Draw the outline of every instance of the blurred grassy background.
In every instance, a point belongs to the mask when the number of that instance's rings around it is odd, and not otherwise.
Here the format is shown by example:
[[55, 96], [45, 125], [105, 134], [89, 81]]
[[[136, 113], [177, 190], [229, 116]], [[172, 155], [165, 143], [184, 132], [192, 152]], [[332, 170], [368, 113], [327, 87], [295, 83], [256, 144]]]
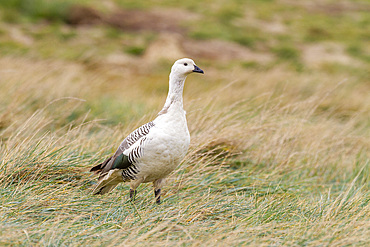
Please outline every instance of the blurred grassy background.
[[[366, 246], [370, 241], [369, 208], [370, 90], [370, 3], [366, 0], [317, 1], [267, 0], [166, 1], [82, 0], [1, 0], [0, 7], [0, 197], [2, 209], [0, 213], [0, 245], [87, 245], [91, 246], [112, 245], [162, 246], [167, 245], [286, 245], [290, 246], [347, 245]], [[204, 76], [190, 75], [185, 86], [184, 99], [192, 141], [189, 153], [179, 169], [169, 178], [162, 205], [154, 206], [151, 186], [141, 186], [137, 202], [133, 204], [127, 201], [127, 185], [122, 185], [104, 198], [89, 195], [95, 177], [87, 172], [89, 167], [113, 152], [123, 138], [139, 125], [154, 118], [164, 103], [168, 88], [168, 76], [171, 64], [180, 57], [192, 57], [205, 72]]]

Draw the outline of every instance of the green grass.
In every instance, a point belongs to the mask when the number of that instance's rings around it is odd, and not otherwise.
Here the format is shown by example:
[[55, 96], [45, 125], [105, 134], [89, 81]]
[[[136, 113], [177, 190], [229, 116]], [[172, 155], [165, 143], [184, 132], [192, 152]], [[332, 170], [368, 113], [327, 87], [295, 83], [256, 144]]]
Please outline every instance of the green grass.
[[140, 46], [130, 46], [132, 47], [128, 47], [125, 49], [126, 53], [134, 55], [142, 55], [144, 53], [145, 49], [144, 47]]
[[32, 20], [36, 20], [45, 19], [52, 21], [64, 21], [69, 8], [74, 1], [63, 1], [55, 0], [57, 1], [39, 0], [2, 0], [2, 7], [7, 11], [3, 11], [5, 20], [13, 22], [16, 22], [20, 20], [19, 15], [21, 15]]
[[[186, 35], [192, 38], [205, 40], [212, 39], [220, 39], [237, 43], [257, 51], [275, 50], [279, 47], [286, 47], [293, 50], [300, 50], [302, 45], [323, 42], [334, 42], [348, 47], [347, 54], [368, 63], [365, 50], [360, 56], [359, 51], [365, 48], [369, 40], [369, 15], [359, 6], [366, 6], [366, 1], [353, 2], [348, 11], [342, 11], [335, 14], [329, 12], [342, 7], [326, 0], [322, 6], [313, 5], [309, 8], [304, 2], [295, 4], [281, 3], [273, 1], [219, 1], [212, 3], [205, 1], [192, 1], [177, 3], [170, 1], [150, 2], [143, 4], [136, 1], [120, 1], [114, 2], [120, 7], [132, 9], [149, 9], [155, 7], [166, 8], [164, 7], [181, 8], [198, 15], [196, 20], [186, 20], [179, 24], [187, 30]], [[37, 4], [27, 0], [6, 0], [0, 9], [2, 21], [20, 24], [27, 27], [27, 23], [41, 23], [46, 20], [53, 28], [47, 25], [43, 28], [33, 29], [30, 33], [26, 27], [23, 31], [34, 37], [37, 41], [35, 47], [21, 52], [44, 57], [62, 56], [66, 53], [65, 58], [74, 60], [80, 56], [79, 52], [83, 47], [76, 48], [75, 40], [80, 38], [74, 31], [66, 31], [64, 25], [59, 25], [67, 19], [69, 9], [74, 2], [37, 0]], [[148, 43], [137, 40], [146, 40], [148, 35], [153, 36], [153, 34], [145, 32], [131, 34], [109, 27], [103, 27], [104, 32], [98, 27], [89, 34], [92, 38], [89, 45], [97, 48], [87, 53], [94, 55], [106, 55], [124, 46], [123, 52], [135, 55], [142, 55]], [[76, 3], [94, 7], [99, 11], [108, 15], [109, 9], [98, 1], [92, 1], [86, 2], [81, 0]], [[268, 25], [278, 21], [285, 30], [274, 33], [273, 26]], [[49, 51], [45, 51], [46, 47], [50, 47], [50, 43], [56, 44], [60, 53], [55, 54]], [[19, 47], [15, 45], [6, 48], [9, 52], [16, 51]], [[110, 40], [109, 47], [106, 42], [100, 42], [99, 39]], [[4, 42], [11, 43], [15, 41], [8, 38]], [[43, 35], [43, 39], [36, 36]]]

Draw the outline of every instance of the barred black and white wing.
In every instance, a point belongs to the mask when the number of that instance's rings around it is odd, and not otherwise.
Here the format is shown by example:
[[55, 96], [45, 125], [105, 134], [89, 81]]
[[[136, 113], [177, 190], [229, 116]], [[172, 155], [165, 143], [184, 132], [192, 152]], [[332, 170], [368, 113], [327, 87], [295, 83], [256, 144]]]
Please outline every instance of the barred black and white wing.
[[118, 153], [122, 153], [123, 152], [135, 143], [141, 138], [145, 136], [149, 133], [149, 131], [154, 125], [154, 123], [152, 122], [148, 122], [150, 123], [147, 123], [138, 128], [126, 137], [122, 142], [116, 152], [115, 155]]
[[[146, 138], [145, 136], [148, 134], [150, 129], [154, 126], [154, 122], [150, 122], [145, 124], [138, 128], [126, 137], [120, 145], [115, 154], [107, 159], [103, 162], [91, 168], [90, 172], [94, 172], [99, 174], [99, 182], [95, 188], [93, 194], [104, 194], [108, 192], [114, 188], [119, 182], [133, 180], [136, 178], [136, 175], [139, 171], [136, 162], [143, 154], [143, 148]], [[124, 154], [126, 150], [135, 144], [140, 140], [140, 141], [128, 154]], [[113, 178], [109, 180], [108, 178], [112, 177], [113, 173], [116, 177], [117, 173], [121, 175], [120, 179]], [[112, 171], [119, 171], [119, 173]]]

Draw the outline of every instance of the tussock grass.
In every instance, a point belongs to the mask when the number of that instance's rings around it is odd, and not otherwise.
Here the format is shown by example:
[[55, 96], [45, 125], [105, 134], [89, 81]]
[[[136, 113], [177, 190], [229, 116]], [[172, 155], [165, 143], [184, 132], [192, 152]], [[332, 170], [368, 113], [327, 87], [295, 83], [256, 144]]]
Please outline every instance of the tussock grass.
[[[192, 140], [189, 152], [181, 165], [168, 179], [168, 184], [164, 189], [164, 203], [158, 206], [153, 203], [153, 191], [149, 185], [140, 186], [136, 203], [128, 202], [128, 185], [122, 185], [106, 196], [98, 197], [90, 194], [95, 178], [87, 169], [113, 152], [123, 138], [136, 126], [152, 118], [163, 102], [163, 93], [151, 94], [144, 103], [149, 114], [139, 119], [135, 112], [126, 112], [129, 125], [108, 125], [85, 112], [71, 120], [70, 112], [80, 108], [88, 101], [95, 101], [106, 91], [114, 94], [119, 79], [112, 78], [108, 69], [99, 70], [99, 75], [79, 65], [49, 62], [51, 70], [43, 78], [45, 62], [16, 59], [18, 63], [3, 63], [10, 73], [16, 66], [29, 65], [23, 74], [9, 73], [1, 81], [3, 102], [13, 102], [2, 109], [1, 114], [8, 117], [1, 129], [0, 163], [1, 223], [0, 243], [4, 245], [86, 245], [93, 246], [110, 245], [160, 246], [167, 245], [272, 245], [307, 246], [328, 245], [337, 246], [350, 245], [365, 246], [369, 241], [369, 147], [367, 125], [359, 124], [366, 119], [366, 101], [357, 106], [357, 112], [344, 119], [338, 119], [333, 112], [319, 110], [324, 103], [334, 108], [336, 94], [343, 86], [334, 83], [319, 87], [308, 95], [300, 89], [304, 84], [295, 85], [297, 72], [279, 72], [279, 78], [287, 81], [284, 92], [274, 88], [278, 71], [256, 75], [251, 82], [249, 73], [235, 72], [240, 79], [228, 84], [216, 84], [207, 91], [200, 92], [196, 77], [189, 78], [185, 95], [187, 113]], [[132, 97], [136, 97], [141, 84], [120, 81], [132, 85]], [[150, 87], [163, 86], [155, 78]], [[357, 91], [347, 91], [349, 98], [357, 96]], [[144, 74], [138, 81], [150, 78]], [[129, 96], [121, 102], [131, 102]]]

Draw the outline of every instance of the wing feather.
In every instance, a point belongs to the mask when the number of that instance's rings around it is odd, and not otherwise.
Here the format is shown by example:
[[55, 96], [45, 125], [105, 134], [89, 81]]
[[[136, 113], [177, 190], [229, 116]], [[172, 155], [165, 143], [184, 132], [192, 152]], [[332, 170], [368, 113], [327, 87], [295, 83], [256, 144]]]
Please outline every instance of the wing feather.
[[151, 121], [143, 125], [135, 130], [124, 139], [118, 148], [115, 154], [115, 155], [119, 153], [123, 152], [135, 143], [141, 138], [145, 136], [149, 133], [149, 131], [154, 125], [155, 124]]
[[[142, 156], [143, 152], [143, 145], [146, 138], [145, 137], [149, 132], [150, 128], [154, 127], [154, 122], [150, 122], [143, 125], [135, 130], [124, 139], [118, 148], [114, 155], [108, 158], [103, 162], [91, 168], [89, 172], [94, 172], [99, 174], [99, 180], [101, 180], [109, 171], [114, 169], [118, 169], [122, 170], [122, 176], [124, 180], [129, 179], [135, 179], [135, 176], [138, 172], [138, 168], [135, 164], [136, 160]], [[129, 148], [140, 139], [141, 139], [140, 145], [136, 146], [128, 155], [123, 154], [125, 150]]]

